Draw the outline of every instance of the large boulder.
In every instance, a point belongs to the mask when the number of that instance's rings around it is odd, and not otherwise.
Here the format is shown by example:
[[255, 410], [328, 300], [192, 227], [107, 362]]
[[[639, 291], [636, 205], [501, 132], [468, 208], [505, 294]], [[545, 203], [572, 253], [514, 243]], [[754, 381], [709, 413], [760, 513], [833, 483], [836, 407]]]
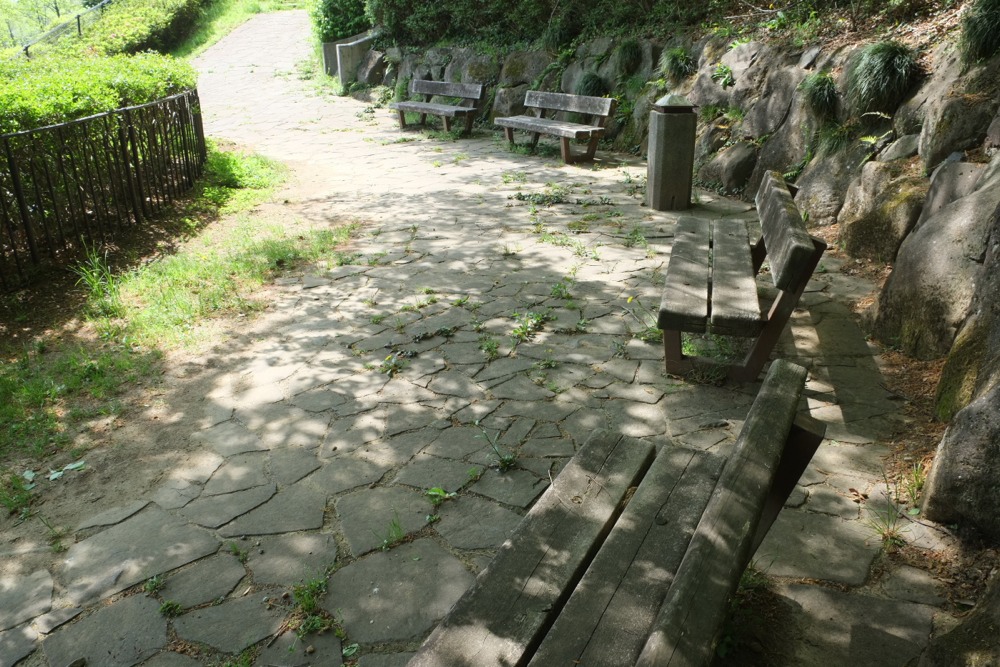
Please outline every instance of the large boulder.
[[528, 84], [521, 84], [516, 86], [496, 89], [491, 114], [491, 118], [515, 116], [523, 114], [526, 109], [524, 102], [526, 93], [529, 88]]
[[701, 182], [714, 185], [718, 184], [722, 191], [731, 194], [742, 192], [757, 163], [757, 154], [755, 146], [747, 142], [738, 142], [722, 151], [713, 159], [699, 170], [698, 177]]
[[810, 225], [823, 226], [834, 224], [843, 205], [846, 193], [851, 182], [858, 176], [862, 162], [866, 152], [858, 143], [848, 148], [831, 154], [823, 154], [806, 165], [795, 184], [799, 190], [795, 197], [796, 204], [803, 213], [808, 215]]
[[930, 188], [925, 205], [919, 219], [918, 224], [922, 222], [950, 203], [974, 192], [983, 174], [986, 170], [986, 165], [978, 163], [968, 163], [948, 160], [939, 165], [931, 175]]
[[499, 85], [503, 87], [519, 86], [523, 84], [530, 86], [543, 83], [540, 79], [553, 60], [545, 51], [517, 51], [510, 54], [504, 62], [500, 74]]
[[885, 263], [892, 262], [903, 240], [915, 225], [923, 209], [928, 187], [926, 178], [907, 172], [905, 162], [866, 162], [859, 178], [852, 182], [837, 218], [840, 228], [840, 239], [846, 253], [852, 257], [863, 257]]
[[915, 667], [974, 667], [1000, 664], [1000, 644], [997, 640], [997, 629], [1000, 625], [1000, 577], [994, 577], [991, 582], [987, 591], [976, 607], [959, 625], [948, 632], [932, 639], [915, 664]]
[[904, 352], [921, 359], [939, 358], [947, 354], [955, 340], [958, 328], [966, 318], [977, 286], [983, 275], [983, 264], [992, 217], [1000, 201], [1000, 174], [981, 180], [974, 192], [943, 207], [916, 226], [900, 247], [896, 264], [879, 298], [872, 316], [872, 330], [877, 339], [902, 347]]
[[357, 72], [357, 80], [363, 84], [371, 86], [380, 85], [384, 82], [387, 63], [383, 53], [373, 50], [369, 50], [364, 56]]
[[942, 98], [948, 94], [955, 81], [961, 77], [964, 65], [954, 42], [944, 42], [934, 50], [930, 57], [930, 76], [923, 80], [920, 86], [899, 107], [893, 117], [894, 127], [897, 135], [902, 136], [915, 133], [919, 134], [924, 123], [928, 108], [933, 105], [934, 101]]
[[477, 53], [473, 49], [463, 48], [452, 49], [452, 56], [445, 69], [444, 80], [451, 82], [476, 83], [486, 84], [496, 80], [499, 76], [501, 64], [493, 57]]

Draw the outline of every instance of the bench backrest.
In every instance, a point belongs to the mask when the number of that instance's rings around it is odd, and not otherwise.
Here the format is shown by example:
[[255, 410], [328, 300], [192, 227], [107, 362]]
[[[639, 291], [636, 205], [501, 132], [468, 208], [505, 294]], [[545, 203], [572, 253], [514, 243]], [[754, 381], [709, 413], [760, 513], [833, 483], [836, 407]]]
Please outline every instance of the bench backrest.
[[410, 90], [411, 94], [419, 95], [464, 98], [464, 104], [474, 107], [483, 99], [484, 88], [482, 84], [441, 82], [428, 80], [415, 79], [410, 82]]
[[802, 280], [808, 280], [811, 273], [810, 264], [817, 250], [816, 242], [808, 233], [803, 219], [782, 176], [777, 172], [772, 171], [765, 174], [755, 199], [761, 226], [762, 235], [770, 264], [772, 280], [776, 288], [784, 290], [794, 290]]
[[525, 106], [540, 109], [584, 114], [601, 118], [605, 118], [613, 114], [617, 101], [613, 98], [596, 97], [537, 91], [527, 91], [525, 99]]

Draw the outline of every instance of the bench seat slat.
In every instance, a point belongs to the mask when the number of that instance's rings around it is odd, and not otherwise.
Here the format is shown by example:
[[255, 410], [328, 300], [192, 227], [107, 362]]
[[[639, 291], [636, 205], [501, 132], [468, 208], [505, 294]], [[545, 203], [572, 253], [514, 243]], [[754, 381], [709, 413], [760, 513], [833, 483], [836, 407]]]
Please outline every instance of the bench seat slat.
[[758, 334], [764, 325], [757, 294], [757, 290], [746, 225], [742, 221], [720, 220], [713, 222], [712, 259], [713, 267], [710, 323], [709, 330], [713, 333], [726, 335], [753, 336]]
[[677, 224], [665, 283], [667, 287], [663, 294], [658, 315], [658, 328], [663, 329], [704, 332], [707, 328], [710, 266], [708, 261], [710, 246], [710, 227], [707, 221], [693, 218], [681, 218]]
[[440, 116], [457, 117], [477, 113], [477, 109], [470, 107], [458, 107], [437, 103], [413, 101], [404, 101], [389, 104], [391, 108], [414, 113], [423, 113]]
[[791, 429], [806, 378], [805, 369], [785, 360], [777, 360], [771, 367], [753, 404], [736, 443], [676, 575], [657, 620], [636, 667], [660, 667], [668, 665], [708, 665], [713, 657], [731, 597], [752, 554], [758, 525], [785, 445], [786, 435]]
[[637, 484], [648, 469], [656, 452], [652, 444], [620, 435], [597, 431], [571, 460], [522, 521], [485, 570], [424, 643], [408, 667], [453, 667], [459, 665], [486, 667], [520, 664], [521, 657], [536, 647], [619, 516], [628, 490]]
[[661, 451], [602, 548], [530, 662], [529, 667], [570, 664], [630, 667], [638, 657], [719, 476], [724, 460], [708, 453], [666, 445]]
[[545, 134], [574, 139], [588, 139], [594, 136], [602, 136], [604, 132], [604, 127], [588, 126], [555, 119], [526, 116], [514, 116], [512, 117], [503, 117], [494, 119], [494, 123], [502, 127], [508, 127], [519, 130], [531, 132], [539, 132]]

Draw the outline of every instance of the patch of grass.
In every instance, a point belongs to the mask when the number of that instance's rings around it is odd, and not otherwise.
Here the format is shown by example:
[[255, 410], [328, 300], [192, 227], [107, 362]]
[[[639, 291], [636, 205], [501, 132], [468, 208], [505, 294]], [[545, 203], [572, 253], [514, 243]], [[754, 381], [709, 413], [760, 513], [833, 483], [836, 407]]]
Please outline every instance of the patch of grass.
[[519, 183], [525, 183], [527, 179], [527, 174], [523, 171], [503, 171], [501, 174], [501, 179], [504, 184]]
[[963, 58], [967, 63], [973, 63], [989, 59], [1000, 50], [1000, 0], [974, 0], [966, 6], [962, 21], [961, 45]]
[[32, 500], [29, 484], [21, 475], [6, 469], [0, 469], [0, 505], [7, 509], [10, 514], [26, 515]]
[[246, 564], [248, 557], [248, 552], [246, 549], [242, 549], [234, 542], [230, 542], [226, 547], [230, 554], [234, 556], [241, 564]]
[[168, 600], [162, 603], [159, 608], [159, 613], [166, 618], [174, 618], [181, 615], [183, 612], [182, 606], [177, 602]]
[[379, 548], [383, 551], [387, 551], [393, 546], [405, 540], [406, 534], [401, 524], [399, 517], [397, 512], [389, 523], [385, 532], [382, 536], [382, 542]]
[[619, 43], [614, 53], [616, 74], [620, 77], [625, 77], [634, 74], [642, 66], [642, 48], [638, 40], [634, 38], [626, 38]]
[[143, 590], [146, 595], [153, 595], [159, 592], [166, 583], [161, 575], [155, 575], [146, 581], [143, 586]]
[[550, 291], [550, 295], [555, 298], [566, 300], [572, 299], [569, 289], [569, 285], [573, 282], [567, 279], [563, 279], [554, 284]]
[[509, 336], [517, 343], [529, 340], [538, 332], [543, 328], [544, 324], [550, 317], [546, 314], [528, 311], [530, 312], [520, 313], [515, 312], [512, 316], [516, 323]]
[[425, 494], [428, 498], [434, 507], [438, 507], [447, 500], [457, 497], [455, 492], [448, 492], [444, 489], [440, 487], [433, 487], [426, 490]]
[[666, 79], [676, 84], [693, 74], [696, 70], [696, 64], [688, 51], [684, 47], [678, 46], [663, 50], [659, 63], [661, 72]]
[[920, 73], [916, 52], [905, 44], [890, 40], [885, 40], [865, 46], [852, 58], [847, 70], [847, 98], [852, 109], [858, 115], [869, 112], [881, 112], [892, 113], [915, 83]]
[[499, 430], [492, 434], [477, 420], [473, 424], [483, 432], [475, 437], [486, 439], [495, 456], [492, 466], [497, 468], [501, 473], [517, 467], [517, 455], [513, 452], [505, 452], [499, 447], [498, 440], [500, 434]]
[[608, 85], [601, 76], [594, 71], [589, 71], [584, 73], [578, 82], [574, 94], [584, 96], [602, 97], [608, 94], [610, 90]]
[[830, 72], [822, 71], [810, 74], [805, 78], [800, 86], [806, 102], [809, 107], [817, 117], [824, 120], [832, 118], [836, 115], [836, 111], [838, 96], [836, 82]]
[[480, 337], [479, 342], [479, 348], [484, 354], [488, 361], [493, 361], [499, 357], [499, 343], [497, 339], [487, 334]]

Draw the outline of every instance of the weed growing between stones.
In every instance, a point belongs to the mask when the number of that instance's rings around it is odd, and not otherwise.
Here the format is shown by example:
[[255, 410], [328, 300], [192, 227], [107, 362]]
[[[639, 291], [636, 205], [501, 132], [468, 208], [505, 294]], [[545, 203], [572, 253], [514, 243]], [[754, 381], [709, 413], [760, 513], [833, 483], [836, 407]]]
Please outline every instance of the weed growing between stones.
[[528, 312], [520, 313], [515, 312], [512, 316], [517, 323], [512, 330], [510, 336], [515, 345], [532, 339], [536, 333], [542, 330], [544, 323], [550, 319], [550, 315], [547, 313]]
[[434, 507], [438, 507], [447, 500], [454, 498], [457, 494], [453, 492], [448, 492], [441, 487], [433, 487], [426, 490], [425, 494], [428, 498]]
[[878, 535], [886, 552], [892, 553], [906, 544], [903, 533], [906, 528], [904, 514], [896, 503], [899, 494], [898, 483], [890, 483], [886, 474], [883, 471], [883, 481], [886, 489], [883, 491], [884, 503], [881, 507], [873, 507], [866, 504], [865, 508], [869, 515], [864, 523]]
[[159, 608], [159, 613], [166, 618], [174, 618], [181, 615], [183, 613], [183, 609], [180, 604], [174, 601], [167, 600], [162, 603]]
[[478, 419], [473, 424], [483, 432], [475, 437], [485, 439], [489, 444], [496, 458], [495, 458], [490, 467], [495, 467], [501, 472], [505, 472], [517, 466], [517, 455], [513, 452], [503, 452], [497, 442], [500, 434], [499, 430], [495, 433], [491, 435], [484, 426], [483, 427]]
[[401, 524], [398, 513], [396, 513], [388, 525], [386, 531], [382, 536], [382, 541], [379, 548], [383, 551], [387, 551], [393, 546], [405, 540], [406, 534]]

